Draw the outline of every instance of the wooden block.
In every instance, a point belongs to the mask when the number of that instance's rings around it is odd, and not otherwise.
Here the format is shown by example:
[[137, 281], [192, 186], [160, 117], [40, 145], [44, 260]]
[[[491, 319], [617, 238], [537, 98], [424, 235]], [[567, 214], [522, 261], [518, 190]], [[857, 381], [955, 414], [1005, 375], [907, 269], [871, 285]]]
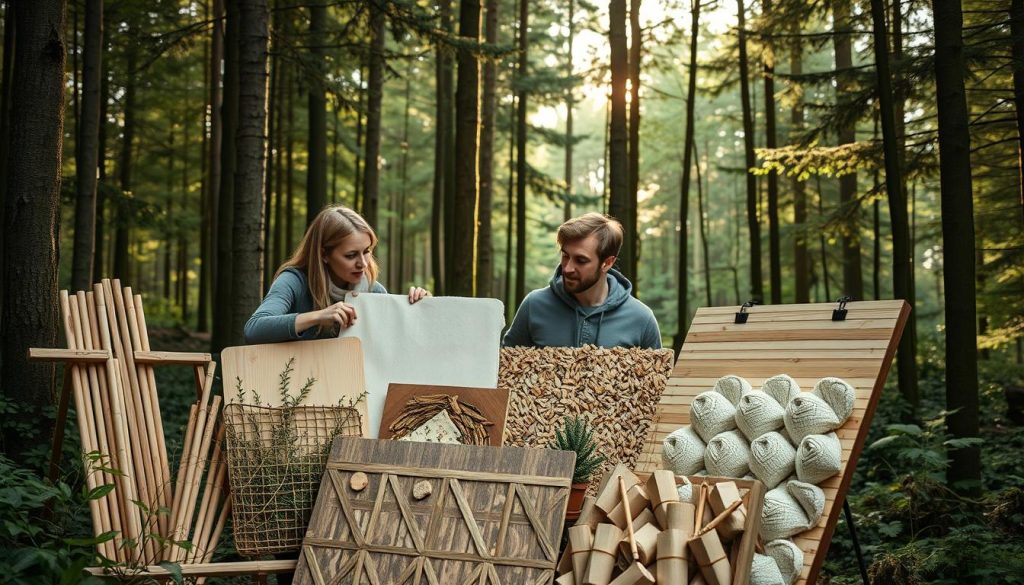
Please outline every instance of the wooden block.
[[709, 531], [688, 541], [688, 545], [708, 585], [732, 585], [732, 568], [717, 532]]
[[594, 541], [590, 559], [583, 582], [584, 585], [608, 585], [615, 565], [618, 544], [622, 538], [624, 532], [613, 524], [601, 523], [597, 528], [594, 537]]
[[596, 498], [593, 496], [585, 496], [580, 514], [576, 521], [575, 525], [587, 525], [593, 532], [596, 528], [597, 524], [601, 522], [605, 517], [605, 513], [596, 506]]
[[687, 544], [688, 534], [682, 530], [668, 529], [658, 534], [657, 549], [657, 577], [659, 583], [688, 583], [688, 549]]
[[638, 563], [634, 563], [611, 582], [611, 585], [636, 585], [651, 584], [655, 583], [654, 577], [651, 573], [644, 565]]
[[670, 529], [681, 530], [689, 537], [693, 532], [695, 517], [695, 506], [687, 502], [671, 502], [666, 508], [666, 522], [663, 528]]
[[[466, 403], [476, 409], [489, 424], [483, 425], [487, 433], [486, 445], [502, 446], [509, 401], [509, 390], [503, 389], [391, 383], [388, 388], [378, 434], [379, 438], [390, 439], [396, 434], [390, 428], [408, 407], [409, 409], [416, 398], [441, 395], [456, 398], [458, 404]], [[443, 405], [454, 419], [460, 406]], [[441, 410], [442, 405], [431, 409], [435, 414]]]
[[661, 526], [666, 526], [666, 511], [665, 506], [670, 502], [675, 502], [679, 501], [679, 497], [673, 473], [668, 470], [655, 470], [650, 476], [646, 485], [646, 490], [650, 500], [650, 505], [658, 521]]
[[567, 573], [564, 573], [558, 577], [555, 581], [555, 585], [575, 585], [575, 579], [574, 574], [571, 570]]
[[[638, 516], [641, 511], [649, 506], [650, 502], [649, 498], [642, 484], [637, 483], [628, 489], [627, 493], [629, 508], [632, 518]], [[621, 501], [614, 507], [608, 515], [608, 520], [620, 528], [626, 528], [626, 516], [625, 507]]]
[[633, 520], [634, 530], [638, 530], [647, 524], [654, 524], [657, 526], [655, 517], [650, 508], [644, 508]]
[[589, 527], [584, 525], [571, 527], [568, 532], [569, 540], [569, 546], [572, 551], [572, 573], [577, 576], [574, 581], [575, 585], [581, 585], [586, 568], [589, 562], [594, 536]]
[[[573, 453], [550, 450], [422, 443], [341, 437], [335, 439], [305, 536], [293, 583], [300, 585], [319, 583], [323, 574], [342, 581], [360, 582], [364, 575], [372, 583], [404, 583], [417, 570], [422, 582], [439, 582], [437, 575], [444, 575], [444, 582], [459, 583], [478, 580], [482, 570], [490, 582], [540, 582], [554, 579], [560, 537], [574, 464]], [[339, 484], [349, 473], [365, 472], [374, 488], [352, 493]], [[413, 485], [424, 480], [434, 487], [429, 506], [409, 499]], [[397, 555], [413, 560], [421, 558], [420, 567], [390, 561]]]
[[604, 515], [608, 515], [620, 502], [621, 499], [619, 494], [618, 477], [622, 476], [626, 483], [626, 487], [630, 488], [640, 483], [639, 479], [632, 471], [622, 464], [618, 464], [612, 471], [606, 474], [602, 479], [598, 488], [595, 505]]
[[[708, 502], [714, 515], [720, 514], [734, 502], [741, 499], [738, 487], [735, 482], [724, 481], [715, 484], [709, 495]], [[723, 542], [730, 542], [743, 531], [746, 520], [746, 508], [741, 504], [737, 509], [718, 525], [717, 529]]]
[[[635, 530], [634, 538], [639, 556], [639, 562], [645, 566], [656, 559], [657, 542], [660, 531], [657, 526], [652, 523], [648, 523], [642, 527]], [[631, 547], [627, 535], [619, 544], [620, 556], [627, 558], [632, 558]]]

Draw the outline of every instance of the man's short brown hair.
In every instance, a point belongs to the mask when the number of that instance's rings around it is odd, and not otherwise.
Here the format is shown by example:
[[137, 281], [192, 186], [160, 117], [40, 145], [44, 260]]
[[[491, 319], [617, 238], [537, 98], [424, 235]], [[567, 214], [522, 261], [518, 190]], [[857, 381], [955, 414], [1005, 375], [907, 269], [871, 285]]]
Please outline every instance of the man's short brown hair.
[[597, 239], [598, 244], [597, 249], [599, 260], [603, 261], [609, 257], [618, 255], [623, 241], [623, 229], [621, 223], [611, 216], [595, 212], [591, 212], [569, 220], [560, 226], [557, 232], [557, 242], [561, 248], [567, 243], [582, 240], [593, 234]]

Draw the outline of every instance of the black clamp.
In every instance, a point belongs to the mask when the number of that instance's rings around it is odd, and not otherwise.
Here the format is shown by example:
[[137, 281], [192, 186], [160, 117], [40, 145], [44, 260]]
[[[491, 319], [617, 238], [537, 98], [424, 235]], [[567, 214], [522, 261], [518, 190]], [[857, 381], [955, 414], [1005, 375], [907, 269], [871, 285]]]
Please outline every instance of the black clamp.
[[746, 312], [746, 309], [752, 307], [759, 303], [755, 300], [751, 299], [746, 302], [740, 307], [740, 312], [735, 313], [735, 317], [734, 324], [745, 324], [750, 314]]
[[847, 303], [855, 300], [855, 298], [851, 296], [844, 296], [839, 298], [836, 302], [839, 303], [839, 307], [833, 310], [831, 321], [845, 321], [848, 311], [846, 308]]

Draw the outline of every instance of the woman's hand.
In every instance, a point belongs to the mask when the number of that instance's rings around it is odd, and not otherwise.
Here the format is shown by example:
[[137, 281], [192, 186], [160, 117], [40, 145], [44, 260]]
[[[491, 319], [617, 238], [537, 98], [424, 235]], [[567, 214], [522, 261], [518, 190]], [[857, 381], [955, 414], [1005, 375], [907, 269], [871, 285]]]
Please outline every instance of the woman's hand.
[[425, 289], [421, 287], [410, 287], [408, 295], [409, 303], [413, 304], [427, 297], [432, 296], [430, 292]]
[[354, 307], [342, 301], [329, 306], [319, 312], [317, 321], [321, 327], [332, 328], [336, 326], [342, 329], [347, 328], [355, 324], [357, 318], [356, 311]]

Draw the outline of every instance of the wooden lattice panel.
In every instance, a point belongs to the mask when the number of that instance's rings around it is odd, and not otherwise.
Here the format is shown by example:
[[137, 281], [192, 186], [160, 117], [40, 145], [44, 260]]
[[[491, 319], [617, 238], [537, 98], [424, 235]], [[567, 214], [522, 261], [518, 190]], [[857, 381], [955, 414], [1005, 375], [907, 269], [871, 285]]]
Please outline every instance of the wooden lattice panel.
[[852, 477], [852, 473], [867, 436], [868, 428], [910, 310], [906, 301], [850, 302], [846, 321], [831, 321], [835, 303], [756, 306], [748, 310], [750, 315], [746, 324], [734, 324], [737, 307], [702, 308], [697, 311], [655, 415], [637, 470], [646, 473], [664, 467], [661, 460], [662, 442], [669, 433], [689, 423], [690, 404], [695, 396], [711, 389], [718, 378], [730, 374], [743, 376], [757, 389], [769, 376], [788, 373], [805, 391], [810, 391], [817, 380], [830, 376], [843, 378], [857, 390], [853, 414], [837, 432], [842, 446], [841, 473], [821, 483], [827, 499], [823, 516], [816, 526], [793, 539], [805, 553], [805, 565], [798, 584], [814, 583], [822, 565]]
[[[295, 584], [390, 584], [421, 583], [425, 585], [497, 584], [549, 584], [553, 576], [574, 463], [574, 454], [563, 451], [402, 442], [343, 437], [335, 440], [295, 573]], [[352, 476], [363, 472], [369, 482], [361, 490], [353, 487]], [[430, 495], [417, 501], [413, 486], [430, 486]]]

